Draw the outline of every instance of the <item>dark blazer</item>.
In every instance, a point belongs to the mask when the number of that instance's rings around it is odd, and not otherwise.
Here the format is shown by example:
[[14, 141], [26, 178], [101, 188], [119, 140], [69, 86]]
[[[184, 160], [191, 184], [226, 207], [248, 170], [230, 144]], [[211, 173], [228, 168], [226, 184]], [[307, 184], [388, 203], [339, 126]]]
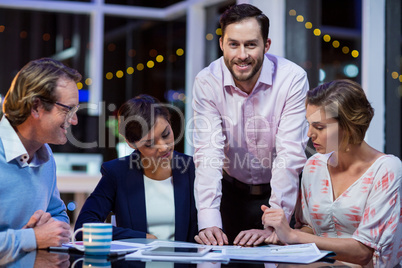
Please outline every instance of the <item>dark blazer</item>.
[[[111, 211], [115, 214], [116, 222], [117, 227], [113, 227], [113, 239], [140, 238], [145, 238], [147, 231], [147, 224], [143, 172], [140, 159], [140, 153], [136, 150], [131, 155], [103, 163], [101, 169], [102, 177], [92, 194], [87, 199], [80, 213], [76, 222], [75, 229], [82, 227], [83, 223], [94, 222], [104, 222]], [[172, 169], [174, 193], [175, 213], [175, 240], [182, 241], [194, 242], [194, 236], [198, 234], [197, 219], [197, 214], [194, 197], [194, 187], [195, 169], [192, 157], [174, 151], [172, 161]]]

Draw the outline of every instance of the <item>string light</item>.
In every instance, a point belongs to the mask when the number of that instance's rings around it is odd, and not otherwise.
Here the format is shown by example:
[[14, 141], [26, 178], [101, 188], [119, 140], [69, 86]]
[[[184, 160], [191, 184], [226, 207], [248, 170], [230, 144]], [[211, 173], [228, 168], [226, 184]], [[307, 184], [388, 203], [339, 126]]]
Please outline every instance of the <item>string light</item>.
[[340, 46], [340, 42], [336, 40], [335, 39], [332, 43], [332, 44], [334, 48], [338, 48]]
[[157, 50], [155, 49], [151, 49], [149, 53], [149, 56], [152, 57], [156, 57], [157, 55]]
[[343, 46], [345, 47], [342, 47], [342, 51], [344, 54], [348, 54], [349, 52], [349, 48], [347, 46]]
[[206, 35], [206, 39], [209, 41], [212, 41], [214, 36], [212, 35], [214, 34], [209, 33]]
[[315, 36], [320, 36], [321, 34], [321, 30], [317, 28], [316, 29], [315, 28], [313, 32]]
[[130, 49], [128, 52], [128, 56], [132, 58], [133, 57], [136, 55], [136, 50], [134, 49]]
[[[359, 55], [359, 51], [357, 50], [350, 50], [350, 48], [344, 45], [341, 49], [344, 54], [350, 54], [353, 58], [357, 58]], [[296, 16], [296, 21], [299, 22], [303, 22], [305, 18], [301, 15], [295, 15], [297, 14], [295, 10], [291, 9], [290, 11], [289, 9], [289, 16]], [[393, 79], [399, 79], [400, 82], [402, 82], [402, 73], [401, 75], [397, 72], [392, 72], [391, 75]], [[340, 48], [341, 46], [340, 42], [338, 40], [334, 40], [331, 45], [335, 48]], [[323, 40], [326, 42], [330, 42], [332, 38], [329, 34], [325, 34], [324, 36], [323, 34]], [[314, 29], [313, 33], [316, 37], [321, 35], [321, 31], [319, 28], [315, 28], [317, 29]], [[312, 29], [313, 26], [311, 22], [306, 22], [305, 24], [305, 28], [308, 29]]]
[[[344, 45], [341, 49], [344, 54], [348, 54], [350, 53], [352, 57], [357, 58], [359, 55], [359, 51], [355, 50], [350, 51], [349, 47], [345, 46]], [[301, 15], [297, 15], [296, 17], [296, 10], [292, 9], [288, 11], [290, 16], [295, 16], [297, 22], [303, 22], [305, 18]], [[313, 29], [313, 33], [316, 37], [321, 36], [322, 30], [318, 28]], [[334, 40], [331, 45], [335, 48], [340, 48], [341, 46], [340, 42], [338, 40]], [[325, 34], [324, 36], [323, 34], [323, 40], [326, 42], [330, 42], [332, 38], [329, 34]], [[305, 24], [305, 28], [308, 29], [312, 29], [314, 25], [310, 22], [306, 22]]]
[[182, 56], [184, 54], [184, 50], [181, 48], [180, 48], [176, 50], [176, 55], [178, 56]]
[[161, 63], [164, 59], [165, 58], [161, 55], [159, 55], [156, 57], [156, 61], [159, 63]]
[[[391, 73], [391, 77], [396, 80], [397, 78], [402, 84], [402, 74], [399, 74], [399, 73], [395, 71]], [[402, 96], [402, 92], [401, 90], [401, 94]]]
[[[166, 58], [162, 55], [158, 54], [157, 49], [151, 49], [149, 52], [149, 56], [153, 58], [155, 57], [155, 61], [149, 60], [146, 64], [147, 68], [152, 68], [155, 66], [155, 62], [162, 63]], [[114, 78], [114, 77], [118, 78], [122, 78], [124, 76], [124, 72], [122, 70], [118, 70], [115, 74], [109, 71], [105, 75], [105, 79], [110, 80]], [[168, 59], [172, 62], [177, 61], [176, 56], [183, 56], [185, 51], [181, 48], [176, 49], [176, 55], [169, 55]], [[114, 52], [117, 48], [116, 43], [111, 43], [105, 48], [110, 52]], [[134, 49], [128, 49], [127, 55], [131, 58], [135, 57], [138, 52]], [[43, 41], [50, 41], [51, 37], [50, 33], [45, 33], [41, 36]], [[24, 39], [28, 37], [28, 31], [22, 30], [19, 34], [20, 38]], [[145, 70], [145, 65], [142, 63], [138, 63], [135, 68], [139, 71]], [[135, 70], [134, 67], [128, 67], [126, 71], [127, 74], [130, 75], [134, 74]], [[63, 40], [65, 48], [71, 46], [71, 40], [67, 39]], [[84, 82], [87, 86], [92, 84], [92, 78], [86, 78]], [[6, 29], [6, 25], [0, 25], [0, 33], [4, 33]], [[78, 89], [82, 89], [85, 85], [79, 81], [77, 84]], [[222, 33], [220, 27], [215, 30], [216, 35], [221, 35]], [[211, 40], [214, 38], [212, 34], [208, 34], [208, 36]], [[88, 43], [86, 47], [90, 48], [90, 43]]]
[[[345, 54], [350, 54], [353, 58], [357, 58], [359, 55], [359, 50], [350, 50], [348, 46], [343, 46], [341, 50]], [[164, 61], [164, 56], [157, 54], [157, 50], [151, 49], [149, 52], [150, 57], [155, 57], [155, 61], [160, 63]], [[297, 22], [304, 22], [305, 18], [301, 15], [297, 15], [297, 12], [292, 8], [289, 12], [289, 16], [294, 16]], [[402, 84], [402, 73], [401, 75], [397, 72], [392, 72], [391, 75], [393, 79], [398, 79]], [[137, 53], [135, 49], [129, 49], [127, 53], [129, 57], [135, 57]], [[108, 51], [112, 52], [116, 50], [116, 46], [114, 43], [110, 43], [107, 47]], [[52, 36], [48, 33], [44, 33], [41, 38], [45, 41], [49, 41]], [[338, 40], [334, 40], [331, 45], [335, 48], [339, 48], [342, 46]], [[333, 38], [328, 34], [326, 34], [322, 37], [325, 42], [330, 42]], [[152, 68], [155, 66], [155, 62], [150, 59], [146, 64], [148, 68]], [[315, 36], [321, 36], [321, 29], [316, 28], [312, 31]], [[27, 38], [28, 34], [26, 31], [20, 31], [20, 38], [23, 39]], [[138, 71], [142, 71], [145, 67], [143, 63], [138, 63], [136, 67]], [[112, 80], [114, 76], [112, 72], [107, 72], [105, 76], [108, 80]], [[116, 73], [116, 77], [120, 78], [124, 76], [124, 72], [119, 69]], [[313, 24], [307, 21], [305, 24], [305, 29], [313, 29]], [[184, 50], [180, 48], [176, 50], [176, 55], [180, 56], [184, 55]], [[126, 71], [130, 76], [135, 71], [133, 67], [128, 67]], [[206, 34], [206, 39], [211, 41], [215, 37], [210, 33]], [[217, 28], [215, 32], [216, 36], [221, 36], [222, 32], [221, 28]], [[85, 81], [85, 85], [92, 85], [92, 79], [88, 77]], [[67, 39], [63, 42], [66, 47], [71, 46], [71, 41]], [[0, 25], [0, 33], [3, 33], [6, 29], [6, 25]], [[169, 58], [170, 62], [175, 60], [175, 55], [170, 55]], [[80, 81], [77, 84], [78, 89], [82, 89], [83, 85]]]
[[153, 68], [155, 64], [154, 61], [151, 60], [147, 62], [147, 67], [149, 68]]
[[87, 78], [85, 81], [85, 84], [89, 86], [90, 85], [92, 84], [92, 79], [91, 78]]
[[27, 38], [27, 34], [28, 35], [26, 31], [21, 31], [20, 34], [20, 38], [23, 39]]
[[49, 41], [50, 39], [50, 34], [49, 33], [45, 33], [44, 35], [43, 33], [42, 39], [45, 41]]
[[331, 40], [331, 36], [327, 34], [326, 33], [323, 37], [323, 39], [325, 42], [329, 42]]
[[144, 68], [144, 64], [140, 63], [138, 64], [137, 65], [137, 69], [138, 71], [142, 71]]
[[108, 50], [108, 51], [112, 52], [115, 51], [116, 47], [117, 46], [113, 43], [110, 43], [107, 48]]
[[131, 75], [132, 74], [134, 73], [134, 68], [132, 67], [128, 67], [127, 70], [127, 74]]
[[113, 73], [109, 72], [107, 73], [106, 74], [106, 79], [111, 80], [113, 77]]
[[304, 21], [304, 17], [302, 15], [298, 15], [296, 18], [297, 21], [299, 22], [303, 22]]
[[124, 76], [124, 72], [120, 70], [119, 69], [116, 73], [116, 77], [118, 78], [122, 78]]

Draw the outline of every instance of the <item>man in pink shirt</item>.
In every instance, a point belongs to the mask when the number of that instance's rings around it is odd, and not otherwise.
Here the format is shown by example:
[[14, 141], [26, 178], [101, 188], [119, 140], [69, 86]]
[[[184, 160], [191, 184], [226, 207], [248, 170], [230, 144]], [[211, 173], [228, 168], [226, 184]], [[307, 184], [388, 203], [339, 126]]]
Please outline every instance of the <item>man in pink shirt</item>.
[[291, 219], [298, 195], [299, 175], [307, 157], [304, 151], [307, 141], [305, 122], [305, 97], [308, 90], [308, 82], [306, 72], [295, 64], [285, 59], [267, 53], [272, 41], [268, 38], [269, 20], [258, 8], [248, 4], [231, 6], [220, 18], [222, 36], [219, 43], [224, 55], [212, 63], [198, 74], [194, 82], [193, 95], [194, 122], [195, 130], [193, 136], [195, 150], [194, 157], [196, 168], [195, 195], [198, 212], [199, 233], [195, 238], [198, 243], [220, 245], [231, 243], [239, 245], [258, 245], [271, 235], [275, 236], [271, 229], [264, 230], [261, 222], [262, 212], [259, 206], [266, 204], [274, 208], [284, 208], [287, 219]]

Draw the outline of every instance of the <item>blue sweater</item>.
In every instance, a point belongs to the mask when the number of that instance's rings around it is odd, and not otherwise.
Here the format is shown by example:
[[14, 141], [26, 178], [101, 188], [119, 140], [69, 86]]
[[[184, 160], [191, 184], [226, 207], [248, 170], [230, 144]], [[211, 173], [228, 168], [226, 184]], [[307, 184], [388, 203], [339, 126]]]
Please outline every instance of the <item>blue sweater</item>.
[[22, 163], [24, 155], [27, 155], [17, 135], [4, 116], [0, 123], [0, 258], [9, 256], [14, 256], [21, 251], [30, 251], [36, 249], [36, 241], [33, 229], [21, 229], [29, 220], [36, 210], [42, 210], [51, 214], [54, 219], [69, 223], [69, 219], [66, 213], [66, 207], [60, 197], [56, 182], [56, 167], [52, 152], [49, 146], [46, 144], [37, 152], [31, 164]]

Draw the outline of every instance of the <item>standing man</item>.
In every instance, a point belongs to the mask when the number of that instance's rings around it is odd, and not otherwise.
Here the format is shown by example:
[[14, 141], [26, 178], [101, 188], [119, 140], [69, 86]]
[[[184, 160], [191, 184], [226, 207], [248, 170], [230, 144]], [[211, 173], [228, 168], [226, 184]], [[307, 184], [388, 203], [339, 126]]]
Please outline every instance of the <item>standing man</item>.
[[81, 76], [77, 71], [67, 67], [55, 60], [44, 58], [37, 60], [31, 61], [20, 70], [13, 80], [10, 88], [4, 100], [3, 109], [4, 115], [0, 122], [0, 247], [3, 257], [16, 255], [21, 251], [29, 251], [39, 248], [46, 248], [50, 246], [59, 246], [63, 243], [69, 242], [70, 234], [70, 227], [65, 205], [61, 199], [56, 183], [56, 169], [54, 157], [48, 144], [65, 144], [67, 140], [67, 128], [78, 123], [76, 112], [78, 108], [78, 89], [76, 83], [81, 80]]
[[220, 40], [220, 47], [224, 55], [212, 63], [198, 74], [195, 80], [193, 91], [193, 102], [195, 131], [193, 137], [195, 150], [194, 159], [196, 167], [195, 195], [198, 212], [199, 233], [195, 238], [198, 243], [223, 245], [232, 242], [239, 245], [258, 245], [272, 235], [271, 240], [275, 235], [270, 228], [263, 231], [261, 204], [268, 204], [272, 207], [284, 209], [288, 221], [291, 219], [298, 195], [299, 175], [306, 160], [304, 151], [308, 138], [303, 128], [305, 120], [305, 97], [308, 90], [308, 82], [305, 70], [288, 60], [267, 53], [272, 41], [268, 38], [269, 20], [257, 7], [247, 4], [231, 6], [220, 18], [222, 33]]

